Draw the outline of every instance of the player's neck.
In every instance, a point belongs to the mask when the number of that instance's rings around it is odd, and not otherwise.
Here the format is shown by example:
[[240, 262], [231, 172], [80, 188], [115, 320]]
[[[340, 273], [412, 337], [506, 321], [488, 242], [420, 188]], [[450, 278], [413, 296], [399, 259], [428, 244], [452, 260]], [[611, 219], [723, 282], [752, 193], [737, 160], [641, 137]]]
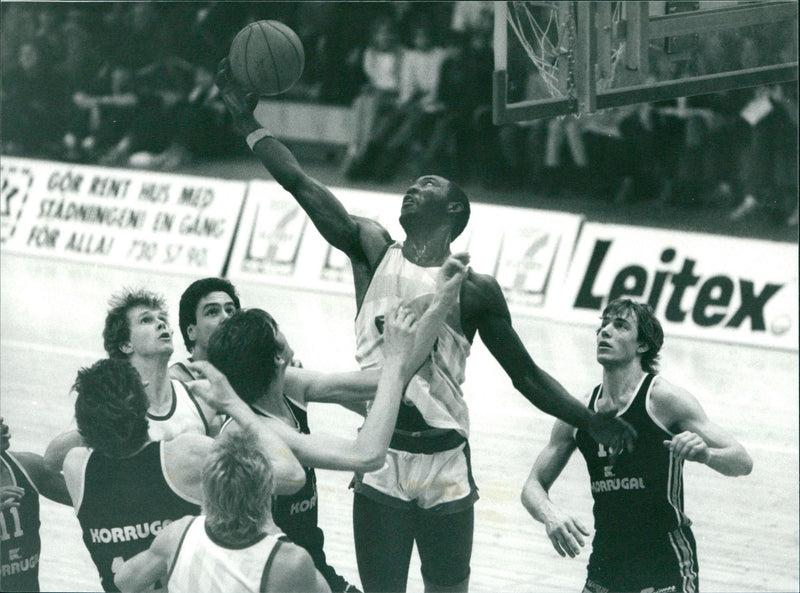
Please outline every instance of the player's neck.
[[405, 258], [415, 264], [421, 266], [426, 267], [441, 266], [450, 254], [450, 236], [449, 229], [443, 229], [432, 232], [427, 232], [423, 235], [414, 233], [407, 236], [403, 244], [402, 252]]
[[254, 403], [254, 407], [260, 411], [270, 416], [281, 420], [292, 426], [294, 425], [294, 417], [289, 408], [287, 407], [283, 393], [283, 381], [275, 381], [270, 387], [268, 391]]
[[635, 394], [635, 391], [645, 373], [642, 369], [637, 359], [631, 364], [627, 364], [622, 366], [604, 367], [603, 374], [603, 397], [608, 397], [617, 409], [626, 405]]
[[157, 411], [169, 401], [171, 405], [172, 389], [168, 371], [168, 366], [162, 358], [146, 358], [133, 356], [130, 361], [139, 373], [143, 383], [146, 385], [145, 390], [147, 394], [150, 405], [151, 411]]

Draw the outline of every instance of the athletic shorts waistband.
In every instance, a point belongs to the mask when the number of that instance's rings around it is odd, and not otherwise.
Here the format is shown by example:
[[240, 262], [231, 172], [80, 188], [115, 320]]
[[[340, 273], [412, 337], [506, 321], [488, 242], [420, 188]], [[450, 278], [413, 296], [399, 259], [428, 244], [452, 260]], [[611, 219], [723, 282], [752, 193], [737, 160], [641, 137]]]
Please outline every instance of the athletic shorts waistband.
[[432, 429], [434, 430], [415, 433], [395, 430], [393, 434], [389, 447], [395, 450], [421, 454], [430, 454], [453, 449], [459, 446], [466, 441], [465, 437], [455, 430], [439, 429]]

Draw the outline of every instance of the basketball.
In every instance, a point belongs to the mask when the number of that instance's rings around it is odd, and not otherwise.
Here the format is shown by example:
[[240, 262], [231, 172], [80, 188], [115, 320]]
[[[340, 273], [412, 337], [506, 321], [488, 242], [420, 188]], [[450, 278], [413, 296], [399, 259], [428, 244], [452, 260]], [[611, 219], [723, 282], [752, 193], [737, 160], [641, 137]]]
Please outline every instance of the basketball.
[[233, 78], [249, 91], [264, 95], [276, 95], [286, 91], [295, 84], [303, 72], [305, 59], [303, 46], [297, 34], [290, 28], [281, 22], [273, 20], [262, 20], [246, 25], [234, 38], [229, 53], [229, 62]]

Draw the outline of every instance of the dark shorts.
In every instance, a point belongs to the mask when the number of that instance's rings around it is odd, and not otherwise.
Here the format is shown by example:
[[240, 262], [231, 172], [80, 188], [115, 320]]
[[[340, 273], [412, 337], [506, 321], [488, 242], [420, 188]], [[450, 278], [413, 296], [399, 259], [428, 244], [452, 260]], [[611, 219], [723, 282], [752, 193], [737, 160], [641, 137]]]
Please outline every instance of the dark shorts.
[[698, 589], [698, 567], [695, 541], [690, 527], [681, 527], [661, 536], [648, 538], [633, 545], [628, 541], [623, 545], [596, 545], [590, 557], [586, 584], [583, 593], [696, 593]]

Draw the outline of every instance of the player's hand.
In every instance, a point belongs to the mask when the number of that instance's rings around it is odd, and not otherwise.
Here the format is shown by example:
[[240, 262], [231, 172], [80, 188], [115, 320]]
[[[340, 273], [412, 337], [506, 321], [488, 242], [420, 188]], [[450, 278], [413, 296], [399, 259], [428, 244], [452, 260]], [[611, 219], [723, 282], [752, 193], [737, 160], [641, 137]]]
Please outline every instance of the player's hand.
[[668, 448], [672, 456], [678, 460], [685, 460], [698, 462], [703, 464], [707, 463], [710, 457], [710, 451], [708, 446], [704, 440], [698, 435], [689, 431], [685, 431], [676, 435], [670, 440], [663, 441], [664, 446]]
[[467, 252], [461, 252], [450, 255], [440, 269], [436, 281], [438, 295], [442, 300], [455, 301], [460, 291], [461, 284], [467, 273], [470, 257]]
[[545, 522], [546, 531], [555, 549], [561, 557], [569, 556], [572, 558], [580, 554], [580, 548], [585, 546], [584, 536], [589, 536], [590, 534], [586, 528], [578, 519], [562, 513], [557, 510], [555, 515]]
[[612, 464], [621, 452], [626, 449], [632, 453], [637, 434], [635, 429], [626, 421], [616, 417], [616, 410], [611, 409], [593, 414], [590, 419], [588, 430], [593, 439], [607, 447], [611, 455]]
[[218, 370], [210, 363], [206, 361], [193, 361], [185, 365], [201, 378], [187, 384], [192, 393], [197, 397], [219, 412], [226, 412], [232, 406], [240, 404], [242, 401], [238, 396], [223, 373]]
[[239, 133], [245, 136], [256, 129], [260, 127], [254, 116], [254, 111], [258, 102], [258, 95], [254, 93], [249, 93], [233, 79], [227, 57], [220, 62], [215, 80], [215, 83]]
[[24, 496], [25, 492], [24, 488], [17, 486], [9, 485], [0, 487], [0, 511], [3, 511], [9, 508], [15, 507], [19, 507], [20, 503], [19, 500]]
[[402, 358], [408, 355], [413, 348], [415, 337], [415, 331], [417, 319], [412, 309], [402, 304], [400, 304], [385, 316], [385, 322], [383, 334], [383, 350], [385, 358]]

